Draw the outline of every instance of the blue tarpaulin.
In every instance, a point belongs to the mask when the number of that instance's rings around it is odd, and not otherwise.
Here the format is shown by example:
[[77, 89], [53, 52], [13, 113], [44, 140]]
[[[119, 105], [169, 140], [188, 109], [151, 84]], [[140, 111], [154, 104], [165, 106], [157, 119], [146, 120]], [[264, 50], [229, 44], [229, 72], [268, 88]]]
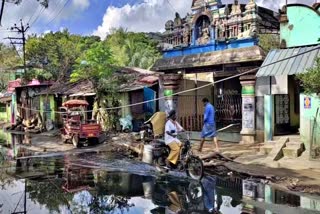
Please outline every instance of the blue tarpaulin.
[[[156, 95], [155, 91], [149, 88], [145, 87], [144, 90], [144, 102], [149, 101], [150, 101], [151, 102], [146, 103], [145, 102], [143, 106], [144, 112], [145, 112], [153, 114], [156, 112], [156, 104], [154, 100], [156, 97]], [[153, 100], [154, 101], [151, 101], [149, 100]]]

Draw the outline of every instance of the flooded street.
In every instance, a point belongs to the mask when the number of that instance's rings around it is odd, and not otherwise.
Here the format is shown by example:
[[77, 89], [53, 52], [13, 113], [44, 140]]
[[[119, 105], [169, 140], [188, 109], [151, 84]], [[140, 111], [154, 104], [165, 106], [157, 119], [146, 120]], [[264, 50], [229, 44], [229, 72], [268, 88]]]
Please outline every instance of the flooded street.
[[4, 160], [2, 157], [0, 179], [0, 213], [109, 213], [128, 213], [132, 214], [147, 213], [210, 213], [214, 210], [224, 214], [251, 213], [291, 213], [319, 213], [320, 201], [315, 197], [313, 198], [289, 194], [272, 188], [263, 182], [211, 176], [204, 177], [200, 183], [180, 175], [162, 175], [157, 172], [154, 167], [136, 162], [118, 155], [113, 155], [106, 153], [84, 153], [75, 155], [17, 159], [19, 160]]

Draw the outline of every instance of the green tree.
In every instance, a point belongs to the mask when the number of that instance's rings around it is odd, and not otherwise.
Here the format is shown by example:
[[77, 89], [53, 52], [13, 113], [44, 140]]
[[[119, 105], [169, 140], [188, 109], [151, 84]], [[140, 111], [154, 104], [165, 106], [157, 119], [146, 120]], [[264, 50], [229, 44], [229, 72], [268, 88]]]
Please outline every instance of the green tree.
[[61, 212], [60, 209], [63, 206], [69, 207], [70, 206], [69, 201], [71, 201], [73, 197], [73, 193], [66, 193], [62, 188], [64, 181], [61, 179], [54, 179], [56, 180], [51, 180], [37, 181], [29, 180], [28, 182], [27, 191], [29, 194], [30, 199], [34, 202], [44, 206], [51, 212], [57, 212], [57, 213]]
[[122, 28], [117, 29], [113, 29], [106, 39], [106, 43], [110, 48], [113, 54], [115, 59], [115, 63], [120, 66], [126, 66], [137, 67], [146, 69], [150, 69], [153, 65], [161, 56], [160, 52], [157, 48], [157, 42], [153, 40], [143, 33], [138, 33], [128, 32]]
[[101, 42], [96, 44], [95, 46], [85, 52], [81, 57], [77, 59], [77, 64], [75, 65], [74, 70], [71, 75], [71, 81], [74, 82], [83, 80], [87, 80], [91, 81], [94, 87], [96, 95], [96, 102], [94, 106], [93, 118], [97, 120], [102, 126], [104, 130], [115, 128], [116, 124], [118, 121], [118, 110], [105, 110], [106, 108], [111, 107], [116, 107], [120, 105], [117, 101], [117, 90], [120, 83], [124, 79], [120, 76], [115, 74], [114, 72], [117, 68], [112, 54], [110, 49], [105, 42]]
[[316, 65], [312, 68], [309, 69], [308, 68], [306, 73], [299, 74], [297, 77], [301, 80], [303, 87], [306, 93], [315, 93], [320, 94], [320, 59], [319, 57], [316, 61]]
[[22, 61], [13, 47], [9, 47], [1, 43], [0, 44], [0, 68], [10, 68], [14, 66], [16, 66], [22, 63]]
[[13, 47], [10, 47], [0, 43], [0, 70], [2, 74], [0, 77], [0, 92], [5, 91], [7, 88], [8, 81], [10, 80], [10, 77], [14, 71], [14, 69], [13, 68], [18, 65], [21, 65], [22, 61]]
[[75, 68], [71, 75], [71, 81], [74, 82], [85, 79], [91, 81], [95, 87], [95, 89], [99, 91], [99, 83], [104, 79], [108, 79], [112, 74], [114, 70], [114, 62], [113, 57], [110, 50], [105, 43], [98, 43], [93, 47], [85, 52], [82, 56], [77, 59], [77, 63], [74, 68]]
[[33, 70], [29, 72], [29, 79], [33, 77], [38, 77], [42, 75], [47, 78], [55, 80], [59, 79], [64, 79], [70, 75], [77, 58], [78, 58], [82, 55], [84, 51], [88, 50], [93, 44], [100, 42], [100, 38], [95, 36], [86, 37], [82, 37], [79, 35], [72, 35], [66, 30], [62, 31], [64, 32], [49, 33], [42, 37], [38, 37], [36, 34], [28, 38], [26, 45], [26, 57], [29, 64], [41, 69], [42, 73], [37, 70]]
[[279, 35], [275, 34], [260, 34], [259, 37], [259, 44], [262, 49], [267, 53], [271, 50], [274, 49], [279, 49], [280, 47], [280, 39]]

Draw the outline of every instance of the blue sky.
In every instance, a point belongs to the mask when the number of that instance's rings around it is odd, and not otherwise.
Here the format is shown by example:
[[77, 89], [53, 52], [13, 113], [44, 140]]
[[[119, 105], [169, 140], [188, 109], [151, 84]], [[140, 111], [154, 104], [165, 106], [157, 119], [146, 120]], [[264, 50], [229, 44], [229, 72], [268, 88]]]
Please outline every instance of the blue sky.
[[[64, 28], [68, 28], [70, 32], [85, 35], [97, 35], [104, 38], [111, 28], [124, 27], [130, 31], [141, 32], [154, 32], [163, 30], [165, 21], [173, 18], [176, 10], [184, 17], [190, 10], [192, 0], [50, 0], [48, 9], [43, 10], [39, 5], [36, 0], [22, 0], [22, 4], [17, 6], [7, 2], [3, 17], [3, 25], [0, 29], [0, 41], [4, 41], [1, 39], [8, 36], [16, 36], [15, 34], [6, 30], [15, 23], [19, 23], [19, 19], [32, 24], [28, 34], [35, 33], [39, 35], [49, 31], [58, 31]], [[285, 0], [256, 0], [258, 5], [277, 10], [284, 4]], [[311, 5], [315, 0], [288, 0], [290, 4], [298, 2]], [[234, 0], [222, 0], [223, 3], [232, 3]], [[240, 3], [246, 3], [250, 0], [240, 0]]]
[[[137, 4], [142, 1], [132, 0], [90, 0], [89, 6], [84, 10], [80, 11], [80, 13], [70, 17], [62, 19], [61, 20], [44, 27], [42, 24], [46, 25], [45, 21], [42, 23], [38, 23], [39, 28], [43, 31], [51, 30], [58, 31], [61, 27], [68, 28], [72, 32], [78, 34], [82, 34], [87, 35], [92, 34], [93, 31], [100, 25], [106, 11], [107, 7], [116, 7], [121, 8], [127, 4], [131, 5]], [[70, 1], [67, 6], [67, 7], [71, 7], [72, 2]]]

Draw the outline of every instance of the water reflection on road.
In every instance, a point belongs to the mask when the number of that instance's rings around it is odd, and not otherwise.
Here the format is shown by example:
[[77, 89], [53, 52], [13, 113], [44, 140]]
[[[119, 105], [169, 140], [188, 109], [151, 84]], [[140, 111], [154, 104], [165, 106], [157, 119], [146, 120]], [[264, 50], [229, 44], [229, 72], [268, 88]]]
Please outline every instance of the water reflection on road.
[[17, 161], [3, 162], [0, 174], [0, 213], [116, 213], [151, 213], [155, 214], [166, 213], [211, 213], [215, 212], [224, 214], [257, 213], [318, 213], [320, 202], [315, 199], [288, 194], [273, 189], [269, 186], [257, 181], [245, 181], [235, 178], [224, 178], [207, 176], [200, 182], [172, 176], [159, 176], [152, 167], [134, 162], [113, 155], [92, 153], [60, 157], [24, 159]]

